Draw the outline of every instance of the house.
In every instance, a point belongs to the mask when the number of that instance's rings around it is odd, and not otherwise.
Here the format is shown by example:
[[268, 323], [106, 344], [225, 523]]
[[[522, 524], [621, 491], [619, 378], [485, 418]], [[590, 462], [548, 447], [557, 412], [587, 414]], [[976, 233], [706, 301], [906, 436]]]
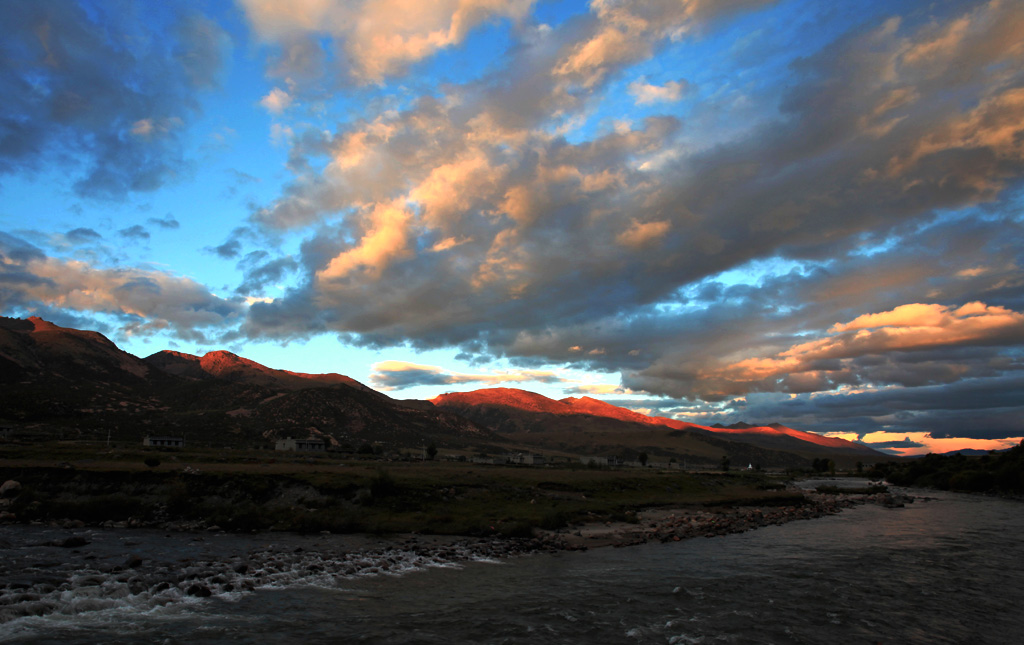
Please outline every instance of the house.
[[325, 451], [326, 447], [324, 440], [315, 438], [301, 439], [296, 439], [289, 438], [276, 441], [275, 450], [282, 451], [317, 452], [321, 452]]
[[580, 458], [580, 462], [585, 465], [606, 466], [620, 466], [624, 465], [624, 461], [618, 457], [584, 456]]
[[184, 437], [150, 436], [146, 436], [143, 441], [143, 445], [147, 447], [160, 447], [183, 448], [185, 443]]
[[490, 465], [501, 464], [505, 463], [504, 459], [486, 456], [473, 456], [470, 461], [475, 464], [483, 464]]
[[509, 464], [532, 465], [542, 465], [546, 463], [544, 455], [519, 453], [510, 453], [505, 456], [505, 463]]

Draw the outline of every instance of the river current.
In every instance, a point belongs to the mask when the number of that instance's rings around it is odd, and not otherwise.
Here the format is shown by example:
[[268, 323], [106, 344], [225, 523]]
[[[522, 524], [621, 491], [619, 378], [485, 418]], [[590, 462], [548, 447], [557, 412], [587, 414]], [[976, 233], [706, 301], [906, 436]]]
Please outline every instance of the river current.
[[72, 548], [55, 545], [70, 532], [42, 527], [0, 526], [0, 554], [8, 581], [0, 580], [0, 643], [505, 643], [1020, 643], [1024, 630], [1024, 506], [1016, 501], [914, 490], [921, 499], [900, 509], [866, 505], [821, 519], [793, 522], [739, 534], [671, 543], [494, 558], [457, 544], [427, 549], [401, 542], [321, 536], [259, 535], [167, 535], [156, 531], [77, 530], [90, 543]]

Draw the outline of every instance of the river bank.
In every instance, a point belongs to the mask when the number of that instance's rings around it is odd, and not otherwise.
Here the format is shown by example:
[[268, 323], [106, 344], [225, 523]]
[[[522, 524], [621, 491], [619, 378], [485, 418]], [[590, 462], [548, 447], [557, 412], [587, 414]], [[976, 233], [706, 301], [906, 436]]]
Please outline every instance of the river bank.
[[822, 493], [803, 491], [805, 502], [799, 505], [777, 506], [745, 505], [726, 505], [715, 508], [661, 508], [647, 509], [637, 514], [637, 522], [590, 522], [565, 530], [540, 532], [545, 542], [563, 549], [583, 549], [607, 546], [622, 547], [655, 542], [674, 542], [701, 537], [708, 538], [750, 531], [770, 526], [778, 526], [792, 521], [816, 519], [836, 514], [859, 505], [870, 504], [891, 508], [899, 508], [915, 501], [930, 499], [897, 492], [855, 493]]
[[[1020, 639], [1022, 591], [1010, 582], [1020, 578], [1019, 542], [1024, 520], [1017, 504], [992, 498], [913, 490], [915, 501], [895, 510], [870, 501], [809, 521], [790, 521], [711, 539], [679, 539], [629, 547], [529, 552], [526, 557], [502, 556], [517, 540], [432, 536], [302, 535], [280, 532], [245, 534], [218, 532], [173, 533], [148, 529], [65, 529], [22, 524], [0, 526], [1, 563], [22, 586], [11, 593], [18, 606], [36, 611], [0, 623], [0, 642], [37, 645], [52, 643], [337, 643], [566, 642], [600, 645], [717, 642], [772, 643], [786, 642], [1013, 643]], [[45, 546], [74, 535], [90, 541], [78, 547]], [[665, 513], [666, 529], [672, 509], [647, 509]], [[686, 511], [727, 510], [690, 507]]]
[[808, 502], [801, 491], [788, 490], [777, 476], [755, 473], [699, 473], [630, 469], [478, 467], [470, 464], [430, 463], [368, 464], [364, 463], [260, 464], [179, 464], [139, 471], [137, 464], [92, 463], [49, 466], [0, 463], [0, 482], [11, 482], [0, 498], [0, 522], [56, 524], [70, 528], [101, 526], [109, 528], [151, 528], [173, 531], [221, 530], [238, 533], [267, 531], [392, 534], [414, 533], [476, 537], [532, 537], [535, 532], [563, 529], [588, 521], [637, 523], [637, 513], [650, 508], [721, 507], [727, 505], [800, 506]]
[[231, 534], [214, 527], [132, 528], [127, 525], [84, 527], [74, 521], [0, 525], [0, 625], [23, 618], [129, 608], [139, 610], [212, 597], [234, 600], [256, 590], [300, 586], [334, 587], [342, 581], [377, 576], [397, 576], [432, 568], [457, 567], [470, 562], [505, 562], [529, 555], [715, 537], [837, 514], [850, 507], [867, 504], [895, 507], [915, 501], [911, 496], [889, 493], [843, 495], [804, 493], [807, 502], [798, 506], [732, 506], [647, 509], [637, 514], [635, 522], [592, 521], [557, 530], [537, 530], [530, 538], [475, 537], [411, 534], [377, 536], [361, 534], [304, 536], [285, 532]]

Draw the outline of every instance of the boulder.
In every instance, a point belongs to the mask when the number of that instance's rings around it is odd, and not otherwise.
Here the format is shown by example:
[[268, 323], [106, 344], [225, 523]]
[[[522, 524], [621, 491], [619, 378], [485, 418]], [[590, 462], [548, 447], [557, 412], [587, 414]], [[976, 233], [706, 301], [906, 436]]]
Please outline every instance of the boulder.
[[0, 497], [11, 498], [18, 496], [23, 488], [19, 481], [11, 480], [6, 480], [0, 487]]

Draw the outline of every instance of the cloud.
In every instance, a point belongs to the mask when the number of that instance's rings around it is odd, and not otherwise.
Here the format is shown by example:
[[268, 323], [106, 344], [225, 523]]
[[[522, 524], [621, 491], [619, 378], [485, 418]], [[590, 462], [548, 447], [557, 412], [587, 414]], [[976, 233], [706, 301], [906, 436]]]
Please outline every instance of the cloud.
[[286, 51], [277, 59], [274, 69], [276, 74], [289, 75], [295, 70], [308, 71], [322, 65], [322, 55], [313, 45], [309, 35], [329, 35], [338, 41], [351, 65], [352, 75], [365, 82], [376, 82], [403, 72], [409, 64], [417, 62], [444, 48], [461, 43], [472, 29], [485, 21], [503, 18], [518, 20], [524, 16], [532, 4], [532, 0], [445, 0], [429, 3], [412, 0], [384, 0], [360, 3], [303, 0], [299, 2], [284, 2], [273, 0], [241, 0], [241, 4], [256, 32], [265, 40], [282, 44]]
[[225, 259], [232, 259], [238, 257], [241, 252], [241, 242], [236, 239], [231, 239], [218, 246], [212, 248], [212, 251], [222, 258]]
[[[254, 304], [239, 332], [246, 337], [285, 339], [329, 331], [366, 346], [458, 347], [470, 358], [502, 357], [525, 369], [557, 363], [622, 375], [622, 389], [669, 397], [680, 410], [724, 417], [744, 411], [783, 412], [799, 422], [820, 418], [823, 428], [948, 426], [934, 414], [892, 419], [897, 402], [971, 382], [997, 389], [1021, 367], [1018, 318], [1024, 310], [1024, 276], [1020, 268], [1024, 229], [1016, 206], [1024, 170], [1019, 33], [1022, 10], [1013, 3], [985, 2], [929, 7], [919, 16], [871, 15], [808, 55], [788, 57], [757, 83], [719, 88], [633, 82], [633, 97], [676, 99], [691, 91], [696, 100], [661, 106], [673, 114], [607, 128], [599, 106], [632, 77], [632, 67], [671, 46], [685, 53], [697, 34], [714, 33], [735, 12], [761, 4], [594, 2], [590, 13], [551, 27], [521, 20], [503, 64], [477, 78], [403, 99], [327, 133], [318, 128], [289, 132], [291, 181], [276, 198], [253, 209], [251, 225], [267, 234], [302, 237], [301, 250], [287, 264], [296, 279], [274, 302]], [[264, 36], [284, 46], [314, 34], [333, 38], [335, 65], [347, 61], [366, 81], [371, 64], [353, 53], [352, 7], [303, 5], [294, 18], [266, 22]], [[1002, 403], [992, 402], [968, 421], [979, 432], [1013, 432]], [[412, 59], [399, 47], [394, 58], [374, 62], [379, 77], [392, 80]], [[828, 397], [834, 391], [878, 414], [839, 412]], [[296, 43], [296, 64], [314, 49]]]
[[660, 102], [672, 102], [679, 101], [690, 85], [684, 80], [676, 81], [670, 81], [660, 86], [646, 83], [646, 79], [642, 78], [629, 84], [628, 89], [629, 93], [635, 97], [637, 105], [647, 105]]
[[57, 309], [82, 316], [109, 315], [116, 319], [118, 332], [123, 335], [147, 335], [165, 331], [180, 339], [208, 343], [208, 334], [220, 334], [241, 317], [243, 308], [241, 302], [219, 298], [194, 280], [163, 272], [131, 268], [125, 269], [96, 268], [85, 262], [53, 258], [19, 238], [0, 233], [0, 294], [0, 309], [10, 312], [35, 313]]
[[398, 390], [416, 386], [429, 385], [479, 384], [493, 386], [511, 383], [557, 383], [565, 380], [553, 372], [541, 370], [522, 370], [500, 371], [487, 374], [470, 374], [454, 372], [436, 366], [422, 365], [400, 361], [386, 361], [373, 364], [370, 380], [374, 387], [383, 390]]
[[154, 40], [130, 15], [100, 7], [89, 13], [80, 4], [53, 0], [5, 5], [0, 31], [0, 92], [6, 98], [0, 106], [0, 174], [37, 172], [55, 165], [66, 168], [71, 186], [77, 195], [98, 199], [120, 199], [131, 193], [152, 191], [180, 176], [188, 167], [180, 137], [185, 124], [199, 111], [194, 95], [198, 88], [213, 87], [228, 45], [224, 33], [215, 23], [196, 15], [177, 15], [167, 27], [174, 53], [169, 57], [162, 41]]
[[118, 234], [125, 238], [139, 241], [150, 239], [151, 235], [143, 226], [137, 224], [120, 230]]
[[169, 212], [162, 218], [149, 218], [147, 222], [164, 229], [171, 230], [180, 228], [180, 224]]
[[272, 114], [279, 115], [283, 113], [293, 102], [293, 98], [286, 92], [278, 88], [274, 88], [265, 96], [260, 100], [260, 104]]
[[[800, 343], [770, 357], [746, 359], [701, 373], [698, 377], [707, 382], [728, 382], [736, 386], [729, 391], [741, 391], [745, 388], [764, 390], [779, 389], [784, 391], [801, 382], [792, 375], [807, 374], [817, 388], [819, 381], [829, 378], [831, 374], [851, 371], [851, 361], [860, 357], [922, 351], [961, 346], [1020, 345], [1024, 339], [1024, 314], [1001, 307], [991, 307], [979, 302], [972, 302], [957, 308], [938, 305], [913, 304], [903, 305], [887, 312], [863, 315], [848, 323], [833, 325], [830, 336]], [[901, 381], [904, 373], [893, 371], [887, 379], [882, 371], [876, 367], [857, 370], [862, 381], [867, 374], [873, 374], [881, 382]], [[770, 381], [780, 377], [789, 377], [782, 380]]]
[[628, 229], [616, 236], [616, 241], [621, 245], [635, 249], [641, 248], [664, 236], [671, 228], [671, 222], [666, 220], [642, 223], [634, 219]]
[[102, 239], [102, 235], [90, 228], [84, 227], [80, 227], [68, 231], [65, 235], [66, 239], [73, 244], [83, 244], [97, 241]]
[[575, 395], [584, 396], [604, 396], [614, 394], [620, 394], [624, 395], [633, 394], [631, 390], [612, 384], [580, 384], [568, 388], [564, 388], [563, 392], [567, 395], [571, 396]]

